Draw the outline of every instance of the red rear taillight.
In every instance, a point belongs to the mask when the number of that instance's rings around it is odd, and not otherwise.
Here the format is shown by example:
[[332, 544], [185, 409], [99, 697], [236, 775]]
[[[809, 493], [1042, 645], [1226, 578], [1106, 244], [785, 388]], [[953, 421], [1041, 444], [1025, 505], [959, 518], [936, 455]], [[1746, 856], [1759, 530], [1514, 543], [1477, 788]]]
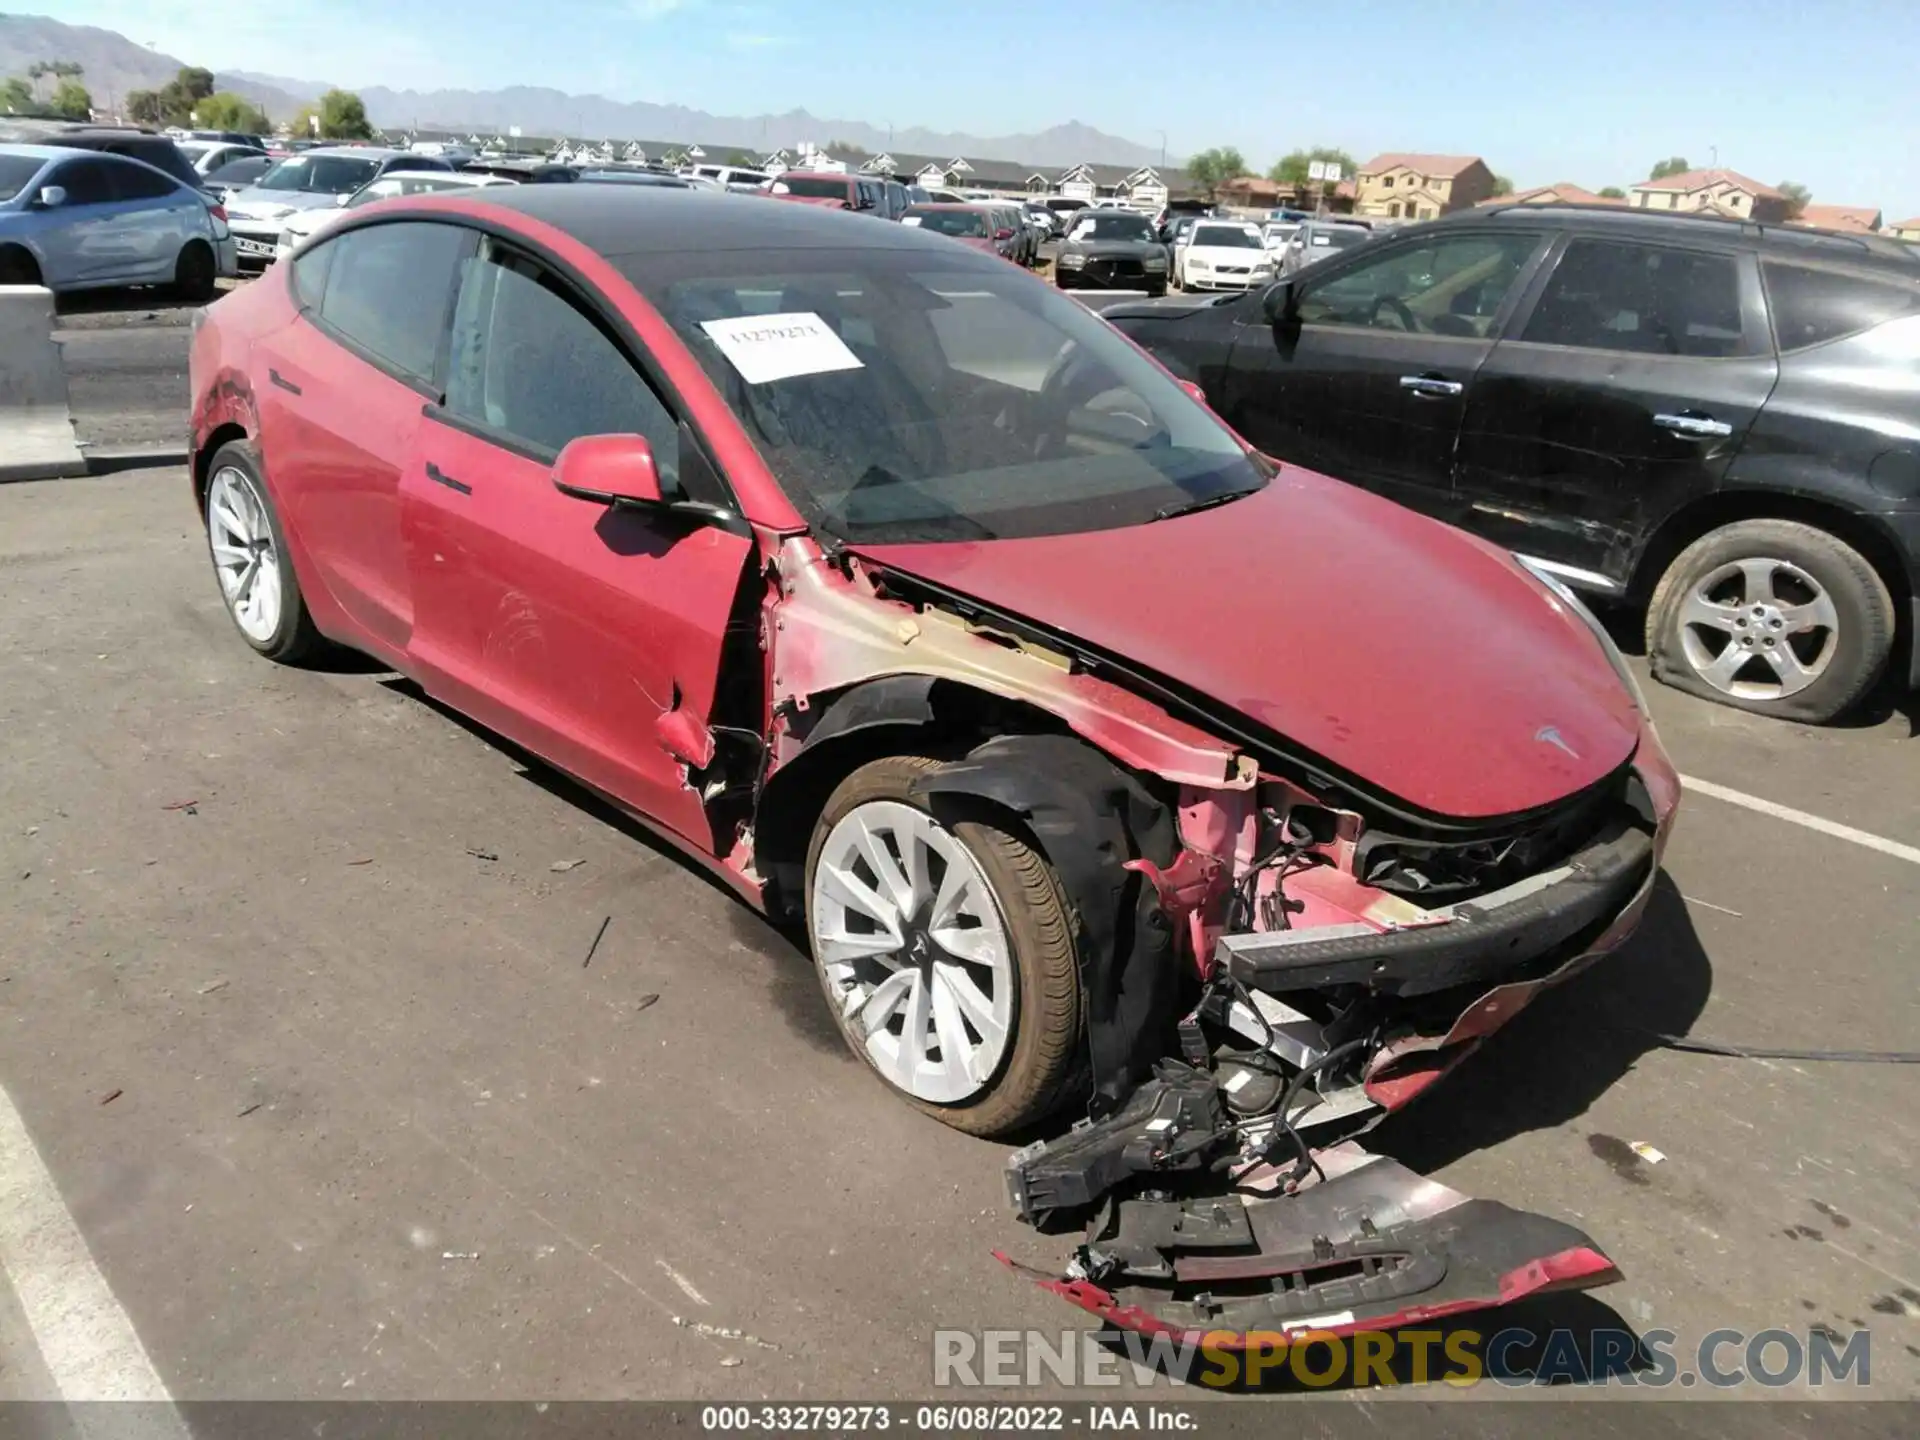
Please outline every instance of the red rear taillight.
[[228, 217], [223, 205], [219, 203], [211, 203], [208, 207], [210, 213], [213, 218], [223, 223], [227, 223]]

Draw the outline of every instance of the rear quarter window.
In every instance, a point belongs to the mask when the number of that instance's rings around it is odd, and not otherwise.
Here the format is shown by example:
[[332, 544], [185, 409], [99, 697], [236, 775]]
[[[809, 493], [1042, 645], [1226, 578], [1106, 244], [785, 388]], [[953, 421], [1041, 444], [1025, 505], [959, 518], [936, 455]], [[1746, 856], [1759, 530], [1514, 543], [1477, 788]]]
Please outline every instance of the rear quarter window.
[[1920, 282], [1905, 283], [1767, 260], [1762, 265], [1777, 346], [1783, 352], [1806, 348], [1860, 332], [1920, 310]]
[[[422, 222], [399, 222], [367, 226], [336, 238], [315, 254], [328, 254], [318, 314], [323, 323], [371, 355], [404, 375], [424, 382], [433, 378], [443, 332], [447, 327], [456, 269], [468, 246], [469, 233], [456, 226]], [[296, 267], [296, 294], [303, 282], [301, 268]]]

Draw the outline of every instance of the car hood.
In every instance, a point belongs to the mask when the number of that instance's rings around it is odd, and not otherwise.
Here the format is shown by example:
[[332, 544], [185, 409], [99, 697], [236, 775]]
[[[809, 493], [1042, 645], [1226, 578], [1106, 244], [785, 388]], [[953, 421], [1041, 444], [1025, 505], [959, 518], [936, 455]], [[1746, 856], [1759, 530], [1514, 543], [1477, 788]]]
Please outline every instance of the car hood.
[[1642, 716], [1587, 624], [1501, 550], [1352, 486], [1290, 466], [1263, 490], [1223, 506], [1142, 526], [1041, 538], [847, 547], [860, 556], [1078, 640], [1238, 712], [1368, 785], [1430, 815], [1478, 819], [1532, 811], [1594, 784], [1626, 762], [1636, 749]]
[[272, 190], [251, 186], [233, 193], [226, 207], [232, 217], [244, 219], [273, 219], [283, 213], [325, 208], [337, 208], [337, 199], [333, 194], [283, 190]]

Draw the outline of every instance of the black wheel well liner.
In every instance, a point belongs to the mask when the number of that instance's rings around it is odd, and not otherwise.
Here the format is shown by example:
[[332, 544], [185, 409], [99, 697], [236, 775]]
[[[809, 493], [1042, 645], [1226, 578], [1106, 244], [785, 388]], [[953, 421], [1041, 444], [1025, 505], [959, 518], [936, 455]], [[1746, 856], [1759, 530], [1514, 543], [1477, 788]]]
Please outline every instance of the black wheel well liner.
[[1637, 558], [1627, 590], [1628, 597], [1644, 606], [1663, 573], [1686, 547], [1716, 528], [1743, 520], [1772, 519], [1800, 522], [1826, 531], [1861, 554], [1886, 585], [1897, 606], [1913, 597], [1913, 581], [1894, 540], [1870, 519], [1840, 505], [1812, 497], [1771, 489], [1741, 488], [1716, 491], [1674, 512], [1661, 522]]
[[196, 503], [204, 510], [212, 460], [222, 447], [235, 441], [243, 441], [249, 438], [247, 430], [239, 424], [229, 421], [215, 428], [208, 436], [204, 444], [192, 457], [192, 473]]

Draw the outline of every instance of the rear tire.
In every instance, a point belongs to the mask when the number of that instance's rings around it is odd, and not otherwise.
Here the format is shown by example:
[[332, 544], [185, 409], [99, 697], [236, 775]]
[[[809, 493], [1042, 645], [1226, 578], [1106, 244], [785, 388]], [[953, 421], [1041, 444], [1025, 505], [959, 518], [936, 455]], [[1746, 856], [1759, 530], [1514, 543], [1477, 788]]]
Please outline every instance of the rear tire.
[[182, 247], [177, 260], [173, 290], [179, 298], [190, 303], [203, 304], [212, 299], [216, 289], [217, 263], [212, 249], [203, 241], [192, 240]]
[[39, 268], [31, 253], [18, 246], [0, 247], [0, 285], [37, 286], [42, 283]]
[[210, 462], [202, 518], [224, 605], [246, 642], [261, 655], [283, 664], [299, 663], [325, 644], [305, 605], [274, 504], [263, 479], [258, 453], [250, 443], [237, 440], [221, 447]]
[[[808, 851], [806, 881], [808, 931], [823, 992], [848, 1044], [896, 1095], [935, 1118], [969, 1134], [999, 1138], [1042, 1120], [1059, 1108], [1081, 1079], [1082, 1014], [1073, 922], [1058, 880], [1044, 856], [1020, 835], [986, 817], [946, 826], [911, 795], [913, 782], [940, 764], [921, 756], [893, 756], [874, 761], [853, 772], [834, 791], [817, 822]], [[978, 1088], [945, 1104], [915, 1094], [888, 1072], [889, 1057], [873, 1051], [903, 1049], [913, 999], [897, 1001], [902, 1033], [892, 1036], [892, 1014], [884, 1015], [871, 1041], [861, 1015], [880, 1003], [881, 972], [900, 975], [916, 967], [910, 948], [893, 951], [863, 978], [846, 962], [831, 964], [832, 924], [851, 930], [852, 906], [835, 922], [833, 888], [819, 885], [822, 862], [867, 815], [876, 815], [895, 843], [886, 853], [900, 858], [900, 831], [886, 829], [886, 816], [900, 817], [905, 810], [943, 845], [958, 846], [991, 898], [973, 909], [998, 920], [1010, 969], [1011, 1004], [1004, 1007], [1011, 1027], [988, 1077], [962, 1083]], [[952, 971], [954, 954], [937, 940], [953, 929], [924, 930], [935, 941], [923, 985], [944, 984], [934, 971]], [[923, 900], [901, 932], [931, 924], [933, 903]], [[983, 1030], [974, 1028], [981, 1061], [991, 1049]], [[860, 992], [872, 996], [849, 1020], [846, 1013]], [[889, 891], [875, 872], [874, 894]], [[937, 1029], [941, 997], [930, 1004]], [[979, 964], [968, 964], [968, 976], [978, 978]]]
[[1826, 531], [1795, 521], [1756, 518], [1719, 527], [1687, 547], [1671, 564], [1654, 590], [1647, 617], [1647, 651], [1654, 676], [1674, 688], [1736, 709], [1820, 725], [1841, 716], [1870, 689], [1887, 665], [1897, 625], [1893, 600], [1882, 578], [1859, 553]]

